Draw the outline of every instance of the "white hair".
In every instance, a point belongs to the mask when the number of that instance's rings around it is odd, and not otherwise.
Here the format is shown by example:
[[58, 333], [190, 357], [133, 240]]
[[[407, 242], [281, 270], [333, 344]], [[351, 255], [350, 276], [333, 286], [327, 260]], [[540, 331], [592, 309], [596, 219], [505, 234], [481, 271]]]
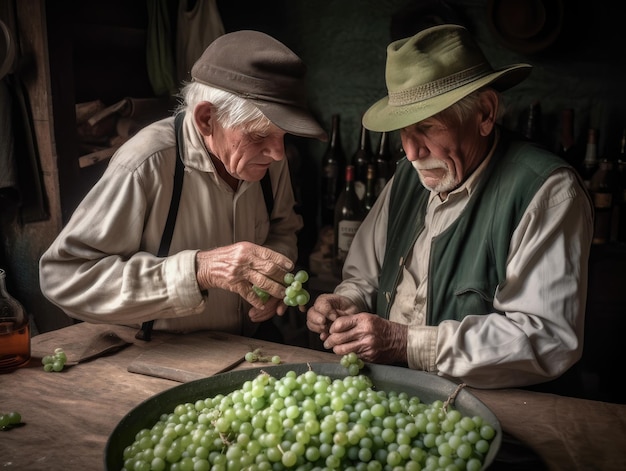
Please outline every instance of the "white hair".
[[227, 129], [235, 127], [240, 127], [244, 128], [248, 131], [266, 131], [272, 123], [256, 106], [247, 100], [227, 91], [213, 87], [197, 82], [189, 82], [184, 85], [179, 94], [181, 101], [175, 113], [185, 112], [192, 113], [196, 106], [202, 102], [208, 102], [212, 104], [213, 109], [217, 122], [223, 127]]

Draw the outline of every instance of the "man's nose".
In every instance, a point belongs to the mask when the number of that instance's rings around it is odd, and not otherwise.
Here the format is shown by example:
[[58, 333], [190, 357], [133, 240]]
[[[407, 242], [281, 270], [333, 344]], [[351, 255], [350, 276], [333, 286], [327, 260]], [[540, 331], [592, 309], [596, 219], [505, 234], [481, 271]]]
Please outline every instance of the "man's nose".
[[268, 138], [267, 145], [268, 154], [270, 155], [273, 160], [278, 161], [282, 160], [285, 156], [285, 152], [284, 137], [275, 137], [273, 138]]
[[407, 159], [412, 162], [417, 160], [428, 156], [428, 150], [419, 140], [413, 139], [403, 140], [403, 146]]

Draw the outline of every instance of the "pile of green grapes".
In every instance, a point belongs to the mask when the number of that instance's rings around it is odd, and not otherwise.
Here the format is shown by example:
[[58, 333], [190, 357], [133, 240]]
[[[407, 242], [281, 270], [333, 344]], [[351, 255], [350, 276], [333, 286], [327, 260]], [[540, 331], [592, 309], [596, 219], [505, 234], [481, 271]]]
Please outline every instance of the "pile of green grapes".
[[67, 361], [67, 356], [62, 348], [56, 348], [53, 354], [44, 356], [42, 359], [43, 369], [47, 372], [59, 372], [63, 370]]
[[[285, 294], [283, 301], [287, 306], [304, 306], [310, 301], [310, 294], [303, 286], [309, 279], [308, 273], [304, 270], [299, 270], [296, 274], [290, 273], [285, 274], [283, 281], [286, 287]], [[254, 285], [252, 288], [256, 295], [265, 302], [269, 299], [270, 295], [266, 291]]]
[[479, 416], [464, 416], [457, 410], [437, 400], [429, 404], [422, 403], [418, 397], [392, 391], [376, 390], [367, 376], [360, 374], [336, 379], [309, 370], [300, 374], [290, 371], [278, 378], [263, 372], [232, 392], [177, 405], [172, 412], [164, 413], [154, 425], [138, 432], [133, 443], [124, 448], [122, 471], [230, 471], [234, 470], [265, 471], [293, 470], [304, 471], [344, 470], [348, 471], [457, 470], [477, 471], [481, 469], [496, 431]]

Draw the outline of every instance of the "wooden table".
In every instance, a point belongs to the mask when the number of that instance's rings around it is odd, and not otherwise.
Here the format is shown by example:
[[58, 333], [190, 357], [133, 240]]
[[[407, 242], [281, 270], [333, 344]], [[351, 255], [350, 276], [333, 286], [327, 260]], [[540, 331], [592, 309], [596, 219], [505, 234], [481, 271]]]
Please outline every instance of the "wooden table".
[[[29, 471], [96, 471], [104, 468], [104, 449], [109, 435], [124, 416], [147, 398], [178, 385], [182, 382], [127, 371], [129, 366], [146, 357], [148, 350], [177, 345], [184, 349], [198, 344], [198, 340], [207, 333], [179, 335], [156, 332], [149, 343], [134, 339], [135, 329], [125, 327], [80, 323], [73, 326], [39, 335], [32, 339], [33, 358], [28, 366], [7, 374], [0, 375], [0, 412], [19, 411], [26, 425], [0, 433], [0, 468], [4, 470]], [[513, 389], [485, 391], [472, 389], [472, 393], [478, 397], [496, 414], [506, 435], [514, 440], [513, 448], [502, 447], [504, 453], [518, 446], [539, 457], [545, 466], [530, 463], [504, 466], [495, 462], [493, 468], [511, 471], [525, 469], [623, 471], [626, 467], [626, 406]], [[82, 350], [104, 332], [112, 332], [132, 344], [116, 352], [67, 368], [58, 374], [43, 371], [40, 358], [61, 346], [71, 357]], [[228, 340], [228, 350], [240, 351], [257, 348], [270, 355], [278, 355], [285, 363], [322, 362], [338, 362], [339, 357], [331, 353], [223, 334], [208, 333], [221, 340]], [[231, 368], [237, 370], [261, 366], [243, 361]], [[224, 351], [223, 358], [233, 358], [233, 352]]]

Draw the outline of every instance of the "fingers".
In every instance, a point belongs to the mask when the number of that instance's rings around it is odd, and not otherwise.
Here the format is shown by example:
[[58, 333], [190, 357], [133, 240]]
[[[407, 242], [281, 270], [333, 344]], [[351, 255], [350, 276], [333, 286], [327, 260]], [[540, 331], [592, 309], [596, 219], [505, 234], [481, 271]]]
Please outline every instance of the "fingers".
[[293, 268], [293, 262], [283, 255], [270, 249], [248, 242], [240, 242], [229, 246], [221, 247], [208, 251], [200, 251], [196, 256], [196, 262], [197, 278], [200, 289], [220, 288], [236, 292], [253, 305], [260, 308], [261, 306], [248, 290], [255, 285], [277, 298], [284, 296], [283, 278], [286, 273]]
[[270, 298], [263, 306], [263, 310], [253, 306], [249, 311], [248, 314], [252, 322], [262, 322], [271, 318], [276, 314], [283, 315], [287, 307], [278, 299], [274, 298]]
[[354, 351], [362, 361], [387, 364], [396, 362], [407, 363], [407, 348], [408, 326], [383, 319], [374, 314], [366, 313], [360, 313], [355, 315], [340, 317], [330, 325], [327, 336], [322, 340], [326, 349], [332, 349], [337, 355], [344, 355]]

